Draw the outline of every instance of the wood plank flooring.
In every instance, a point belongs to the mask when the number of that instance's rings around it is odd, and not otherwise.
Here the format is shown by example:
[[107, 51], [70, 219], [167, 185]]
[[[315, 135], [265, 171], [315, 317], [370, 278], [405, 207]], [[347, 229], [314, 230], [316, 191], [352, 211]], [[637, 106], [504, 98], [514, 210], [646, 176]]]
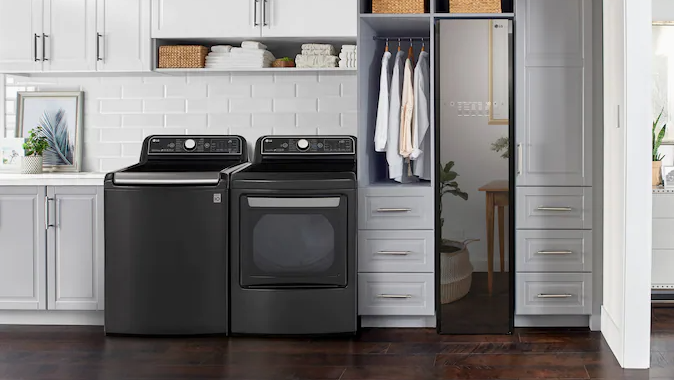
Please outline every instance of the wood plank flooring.
[[652, 369], [622, 371], [599, 333], [573, 329], [551, 329], [545, 330], [519, 329], [511, 336], [498, 335], [474, 336], [437, 335], [433, 329], [366, 329], [355, 339], [304, 339], [206, 338], [174, 339], [106, 338], [98, 327], [0, 326], [0, 380], [92, 380], [191, 379], [282, 380], [375, 380], [489, 379], [523, 380], [540, 379], [608, 379], [613, 380], [674, 379], [674, 308], [655, 308], [653, 314]]

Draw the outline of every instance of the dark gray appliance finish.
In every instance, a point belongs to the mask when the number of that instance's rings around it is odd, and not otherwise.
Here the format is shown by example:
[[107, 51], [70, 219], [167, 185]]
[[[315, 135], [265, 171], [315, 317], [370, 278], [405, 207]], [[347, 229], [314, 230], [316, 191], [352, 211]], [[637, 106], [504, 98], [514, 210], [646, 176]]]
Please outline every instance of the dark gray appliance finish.
[[228, 263], [228, 202], [229, 172], [247, 165], [247, 143], [241, 136], [151, 136], [144, 140], [139, 164], [106, 175], [104, 195], [105, 215], [105, 334], [144, 335], [179, 335], [226, 334], [228, 323], [227, 287]]
[[291, 335], [354, 334], [358, 331], [356, 247], [357, 219], [356, 139], [350, 136], [268, 136], [257, 140], [254, 164], [232, 175], [231, 186], [231, 264], [230, 289], [231, 303], [230, 330], [232, 334]]

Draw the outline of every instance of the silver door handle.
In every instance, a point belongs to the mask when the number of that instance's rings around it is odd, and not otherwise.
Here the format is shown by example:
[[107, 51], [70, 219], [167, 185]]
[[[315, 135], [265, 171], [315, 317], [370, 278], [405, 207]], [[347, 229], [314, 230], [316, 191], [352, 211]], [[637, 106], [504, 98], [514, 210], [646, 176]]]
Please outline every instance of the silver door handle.
[[52, 227], [54, 227], [54, 225], [50, 223], [50, 209], [49, 204], [50, 206], [50, 201], [54, 201], [54, 198], [45, 197], [45, 230], [47, 230]]
[[97, 32], [96, 49], [96, 57], [97, 61], [103, 61], [102, 57], [101, 59], [100, 49], [101, 45], [100, 43], [103, 36], [102, 34], [98, 33]]
[[518, 144], [517, 145], [517, 160], [518, 158], [517, 167], [517, 175], [521, 175], [522, 173], [523, 153], [522, 148], [522, 144], [520, 143]]
[[261, 0], [263, 1], [262, 16], [263, 22], [263, 26], [268, 26], [266, 15], [267, 15], [267, 6], [268, 0]]
[[407, 299], [412, 298], [412, 295], [406, 294], [402, 295], [394, 294], [381, 294], [377, 295], [378, 298], [395, 299]]
[[46, 58], [46, 39], [49, 38], [49, 35], [43, 33], [42, 45], [43, 51], [43, 56], [42, 60], [44, 61], [48, 61], [50, 59]]
[[553, 207], [545, 206], [541, 206], [537, 208], [537, 210], [542, 211], [571, 211], [574, 210], [570, 207]]
[[565, 255], [572, 254], [573, 252], [568, 250], [560, 251], [548, 251], [544, 250], [542, 251], [538, 251], [537, 254], [546, 255]]
[[409, 212], [413, 210], [409, 208], [380, 208], [375, 211], [382, 213], [401, 212]]
[[402, 256], [407, 255], [411, 253], [411, 251], [380, 251], [376, 253], [382, 255], [387, 255]]
[[261, 1], [259, 0], [254, 0], [254, 26], [259, 26], [258, 19], [258, 3]]
[[34, 52], [35, 58], [33, 59], [37, 62], [41, 60], [40, 59], [38, 56], [38, 39], [41, 37], [37, 34], [34, 34]]
[[569, 294], [539, 294], [538, 293], [537, 298], [570, 298], [574, 296], [570, 294]]

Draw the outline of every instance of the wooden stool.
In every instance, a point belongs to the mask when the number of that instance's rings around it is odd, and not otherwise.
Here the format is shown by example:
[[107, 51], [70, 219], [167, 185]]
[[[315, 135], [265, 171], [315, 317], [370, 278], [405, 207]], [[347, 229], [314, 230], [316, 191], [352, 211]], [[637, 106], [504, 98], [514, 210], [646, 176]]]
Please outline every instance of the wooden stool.
[[489, 293], [492, 294], [493, 288], [494, 240], [494, 208], [498, 207], [499, 246], [500, 252], [500, 272], [505, 272], [504, 263], [505, 241], [504, 231], [505, 227], [505, 206], [509, 206], [509, 182], [506, 180], [496, 180], [483, 186], [478, 190], [486, 193], [486, 212], [487, 234], [488, 264], [488, 285]]

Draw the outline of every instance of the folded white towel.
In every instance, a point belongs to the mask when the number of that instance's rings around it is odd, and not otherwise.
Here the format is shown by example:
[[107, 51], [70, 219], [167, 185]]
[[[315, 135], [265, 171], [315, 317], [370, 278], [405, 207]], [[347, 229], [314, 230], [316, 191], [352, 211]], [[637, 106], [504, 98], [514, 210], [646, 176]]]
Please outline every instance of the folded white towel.
[[341, 49], [342, 51], [347, 52], [356, 51], [357, 49], [357, 45], [342, 45]]
[[357, 68], [357, 64], [355, 63], [350, 63], [346, 61], [340, 61], [339, 63], [339, 67], [342, 68]]
[[312, 67], [316, 68], [325, 67], [336, 67], [338, 63], [338, 57], [334, 56], [308, 55], [297, 55], [295, 63], [297, 67]]
[[334, 55], [335, 53], [335, 49], [333, 45], [327, 44], [303, 44], [301, 47], [302, 51], [308, 51], [306, 52], [312, 51], [329, 53], [329, 55]]
[[231, 57], [231, 53], [219, 53], [215, 54], [211, 53], [212, 54], [207, 55], [206, 59], [226, 59], [230, 57]]
[[267, 50], [255, 49], [233, 48], [231, 52], [232, 57], [264, 57], [265, 59], [273, 61], [275, 58], [273, 54]]
[[347, 53], [343, 52], [339, 54], [339, 58], [344, 60], [349, 59], [355, 59], [357, 58], [356, 54], [352, 52], [353, 53]]
[[301, 53], [303, 55], [321, 55], [326, 56], [335, 55], [335, 51], [332, 51], [327, 49], [325, 50], [302, 50]]
[[231, 51], [232, 47], [231, 45], [216, 45], [218, 46], [214, 46], [211, 48], [211, 52], [220, 53], [227, 53]]
[[253, 49], [266, 50], [267, 46], [259, 42], [255, 41], [244, 41], [241, 43], [241, 47], [245, 49]]

